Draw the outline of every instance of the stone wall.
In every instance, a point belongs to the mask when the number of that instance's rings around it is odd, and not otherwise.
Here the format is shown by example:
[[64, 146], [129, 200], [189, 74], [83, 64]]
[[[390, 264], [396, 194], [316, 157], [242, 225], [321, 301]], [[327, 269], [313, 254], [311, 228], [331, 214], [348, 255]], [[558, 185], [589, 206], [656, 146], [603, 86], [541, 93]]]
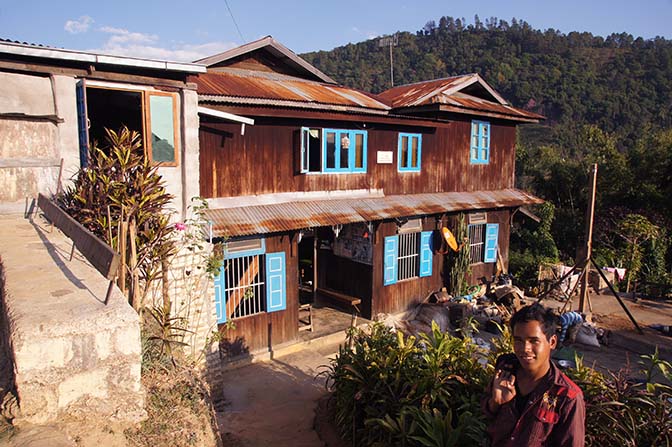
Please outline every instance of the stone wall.
[[68, 260], [71, 242], [56, 229], [49, 233], [49, 226], [39, 220], [33, 223], [16, 216], [0, 216], [0, 257], [5, 277], [3, 318], [7, 318], [10, 341], [5, 333], [0, 347], [11, 343], [10, 356], [0, 351], [5, 366], [8, 361], [13, 362], [20, 412], [14, 422], [45, 423], [58, 420], [97, 419], [135, 423], [146, 417], [143, 392], [140, 381], [141, 365], [141, 343], [139, 317], [115, 286], [106, 306], [105, 301], [108, 282], [77, 252], [72, 261]]
[[[182, 341], [187, 344], [186, 353], [196, 364], [203, 366], [206, 355], [210, 350], [218, 348], [215, 342], [213, 347], [209, 342], [213, 333], [217, 331], [216, 315], [214, 304], [214, 289], [213, 280], [206, 271], [207, 260], [212, 251], [212, 245], [206, 242], [193, 243], [181, 237], [178, 240], [178, 252], [169, 262], [169, 291], [171, 303], [171, 316], [182, 319], [180, 326], [189, 331], [183, 333]], [[144, 305], [161, 306], [163, 302], [161, 281], [155, 281], [152, 285], [148, 294], [150, 302]]]

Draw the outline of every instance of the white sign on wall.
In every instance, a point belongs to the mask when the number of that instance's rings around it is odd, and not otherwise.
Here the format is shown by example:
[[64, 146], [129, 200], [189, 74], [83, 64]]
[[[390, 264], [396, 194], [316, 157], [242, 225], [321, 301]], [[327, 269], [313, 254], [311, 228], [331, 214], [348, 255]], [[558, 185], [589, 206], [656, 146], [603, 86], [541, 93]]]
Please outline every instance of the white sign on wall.
[[377, 151], [377, 163], [380, 164], [392, 164], [393, 162], [393, 152], [391, 151]]

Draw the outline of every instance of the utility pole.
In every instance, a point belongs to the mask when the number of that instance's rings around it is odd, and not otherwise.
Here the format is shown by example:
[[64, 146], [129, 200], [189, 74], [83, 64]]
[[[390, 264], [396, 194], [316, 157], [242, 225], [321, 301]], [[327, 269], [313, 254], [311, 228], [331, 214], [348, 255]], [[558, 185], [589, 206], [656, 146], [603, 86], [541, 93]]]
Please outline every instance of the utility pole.
[[393, 46], [398, 46], [398, 35], [396, 32], [394, 35], [381, 38], [379, 41], [379, 47], [389, 46], [390, 68], [390, 75], [391, 85], [393, 88], [394, 84], [393, 59]]
[[585, 249], [585, 257], [586, 261], [583, 274], [581, 277], [581, 284], [579, 306], [578, 311], [583, 314], [585, 310], [585, 303], [589, 300], [588, 293], [588, 287], [590, 263], [592, 256], [592, 238], [594, 218], [596, 191], [596, 185], [598, 165], [594, 164], [591, 171], [591, 177], [589, 203], [586, 216]]

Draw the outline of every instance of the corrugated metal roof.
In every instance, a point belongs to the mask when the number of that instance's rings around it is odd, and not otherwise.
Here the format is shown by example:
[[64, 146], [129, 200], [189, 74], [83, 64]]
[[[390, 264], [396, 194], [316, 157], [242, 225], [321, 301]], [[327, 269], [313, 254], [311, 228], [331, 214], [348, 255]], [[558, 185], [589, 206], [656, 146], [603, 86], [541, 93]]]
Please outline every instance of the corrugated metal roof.
[[218, 237], [229, 237], [286, 232], [293, 230], [359, 222], [366, 222], [405, 217], [437, 214], [451, 212], [482, 209], [507, 208], [542, 203], [541, 199], [518, 189], [505, 189], [492, 191], [432, 193], [409, 195], [397, 195], [367, 198], [299, 201], [252, 206], [211, 209], [206, 211], [206, 217], [213, 222], [213, 236]]
[[270, 101], [291, 101], [297, 104], [308, 103], [344, 106], [383, 111], [389, 110], [388, 106], [369, 95], [360, 91], [341, 86], [311, 81], [292, 77], [245, 70], [228, 69], [221, 71], [212, 71], [201, 75], [195, 78], [198, 92], [201, 97], [216, 101], [217, 97], [226, 98], [232, 102], [236, 102], [236, 98], [243, 100], [254, 98]]
[[[377, 95], [380, 100], [387, 103], [394, 109], [402, 109], [425, 106], [435, 104], [444, 104], [464, 109], [466, 111], [487, 112], [535, 120], [544, 119], [541, 115], [512, 107], [477, 74], [458, 76], [399, 86], [392, 88]], [[484, 96], [490, 96], [492, 100], [466, 93], [462, 90], [473, 85], [477, 83], [481, 90], [485, 92]]]
[[380, 93], [376, 96], [394, 108], [408, 107], [422, 105], [425, 98], [429, 98], [439, 93], [463, 82], [470, 76], [464, 75], [432, 80], [397, 86]]

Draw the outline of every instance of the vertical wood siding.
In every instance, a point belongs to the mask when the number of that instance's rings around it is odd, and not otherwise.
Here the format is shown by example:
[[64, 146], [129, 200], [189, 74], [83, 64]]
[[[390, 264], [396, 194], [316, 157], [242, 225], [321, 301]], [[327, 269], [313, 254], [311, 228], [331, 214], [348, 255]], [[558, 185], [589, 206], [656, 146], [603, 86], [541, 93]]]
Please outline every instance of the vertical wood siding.
[[[240, 124], [208, 121], [204, 116], [200, 128], [200, 181], [201, 195], [206, 198], [302, 191], [321, 191], [376, 188], [384, 190], [386, 195], [437, 192], [494, 190], [514, 187], [515, 140], [516, 136], [515, 125], [491, 122], [490, 163], [483, 165], [469, 164], [470, 119], [457, 120], [437, 128], [418, 128], [377, 124], [366, 127], [368, 133], [367, 174], [299, 174], [296, 169], [300, 126], [326, 128], [362, 129], [364, 123], [257, 118], [254, 126], [246, 126], [245, 135], [240, 135]], [[398, 157], [397, 148], [399, 132], [422, 133], [421, 172], [398, 172]], [[393, 164], [377, 164], [376, 151], [393, 151]]]

